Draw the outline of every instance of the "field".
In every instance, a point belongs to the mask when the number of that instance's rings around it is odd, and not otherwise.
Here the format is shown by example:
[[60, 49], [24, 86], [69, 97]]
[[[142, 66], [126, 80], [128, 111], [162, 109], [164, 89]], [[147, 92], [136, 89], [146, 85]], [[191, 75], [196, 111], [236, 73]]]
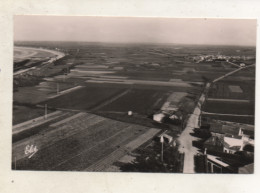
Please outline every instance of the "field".
[[125, 89], [109, 87], [105, 87], [101, 86], [87, 86], [69, 93], [47, 101], [41, 104], [47, 104], [49, 107], [58, 108], [72, 109], [83, 110], [89, 110], [93, 108], [101, 103], [106, 101], [115, 96], [125, 91]]
[[255, 116], [249, 116], [251, 117], [245, 116], [235, 116], [219, 115], [215, 115], [203, 114], [202, 117], [207, 117], [211, 119], [221, 120], [223, 121], [227, 121], [241, 123], [254, 125], [255, 118], [253, 117]]
[[121, 97], [117, 100], [107, 105], [100, 109], [102, 111], [113, 111], [126, 112], [130, 110], [134, 112], [134, 113], [145, 114], [143, 115], [149, 114], [155, 110], [159, 110], [167, 97], [169, 93], [160, 91], [152, 90], [133, 89], [135, 90], [130, 90], [127, 94]]
[[[254, 100], [254, 89], [255, 91], [254, 84], [251, 83], [253, 82], [245, 81], [240, 81], [225, 80], [217, 82], [213, 85], [209, 93], [208, 97], [211, 98], [230, 99], [243, 99]], [[232, 88], [236, 88], [236, 90], [232, 90]]]
[[[30, 46], [36, 49], [24, 51], [15, 50], [15, 54], [22, 56], [20, 61], [15, 60], [15, 67], [13, 101], [13, 119], [14, 129], [16, 124], [32, 120], [32, 124], [24, 127], [22, 132], [16, 132], [13, 137], [12, 168], [20, 170], [91, 171], [105, 171], [104, 162], [111, 164], [148, 141], [159, 132], [167, 130], [174, 139], [178, 137], [190, 113], [192, 113], [206, 83], [235, 69], [237, 67], [227, 62], [203, 61], [198, 63], [192, 59], [196, 56], [211, 54], [238, 55], [236, 50], [240, 49], [246, 55], [250, 56], [255, 54], [254, 48], [245, 48], [229, 46], [185, 46], [153, 44], [120, 44], [98, 43], [60, 42], [19, 42], [16, 46]], [[214, 118], [252, 122], [254, 115], [254, 69], [247, 69], [215, 84], [211, 88], [203, 110], [211, 114], [202, 115]], [[169, 122], [159, 123], [153, 120], [153, 114], [166, 109], [174, 108], [176, 114], [184, 119], [178, 124]], [[48, 113], [61, 112], [60, 116], [41, 120], [42, 124], [38, 125], [37, 117], [43, 116], [45, 104], [47, 105]], [[56, 53], [40, 52], [37, 48], [51, 49], [51, 51], [58, 50], [66, 55], [58, 60], [49, 59]], [[25, 150], [27, 145], [37, 146], [38, 150], [29, 160]], [[248, 117], [224, 116], [219, 114], [228, 114], [251, 115]], [[132, 116], [127, 115], [128, 110], [133, 112]]]
[[245, 123], [254, 125], [255, 103], [255, 68], [247, 68], [226, 78], [225, 78], [220, 81], [213, 84], [209, 90], [208, 97], [204, 105], [202, 110], [204, 111], [203, 117], [209, 117], [213, 119], [225, 120], [226, 121]]
[[[15, 105], [14, 104], [13, 110], [13, 114], [14, 112], [15, 116], [13, 116], [13, 124], [15, 125], [19, 123], [24, 122], [31, 119], [44, 115], [44, 109], [40, 108], [35, 108], [27, 106]], [[50, 113], [53, 111], [49, 110], [49, 114]], [[28, 113], [25, 113], [26, 112]]]
[[[53, 129], [47, 129], [40, 132], [40, 133], [19, 141], [13, 144], [13, 168], [25, 170], [48, 170], [69, 171], [67, 170], [78, 171], [83, 170], [95, 163], [97, 161], [104, 158], [117, 149], [127, 144], [140, 135], [149, 130], [149, 128], [145, 127], [116, 121], [91, 114], [84, 113], [68, 122], [63, 120], [53, 125], [55, 126], [48, 125]], [[27, 144], [33, 145], [38, 148], [38, 152], [32, 157], [29, 160], [24, 153], [24, 150]]]
[[250, 103], [246, 102], [245, 103], [237, 102], [230, 102], [220, 101], [222, 102], [216, 101], [207, 101], [203, 109], [204, 111], [214, 113], [226, 114], [245, 115], [254, 115], [254, 103]]

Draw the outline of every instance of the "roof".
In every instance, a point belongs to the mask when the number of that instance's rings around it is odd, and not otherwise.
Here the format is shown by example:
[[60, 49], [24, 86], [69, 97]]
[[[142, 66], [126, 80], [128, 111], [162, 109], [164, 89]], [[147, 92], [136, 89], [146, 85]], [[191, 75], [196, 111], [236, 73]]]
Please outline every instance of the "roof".
[[224, 137], [224, 146], [229, 149], [235, 150], [239, 150], [242, 145], [243, 145], [243, 141], [240, 139], [229, 137]]
[[250, 174], [254, 173], [254, 163], [250, 164], [249, 164], [239, 168], [238, 173], [243, 174]]
[[229, 134], [225, 134], [225, 137], [228, 137], [238, 139], [242, 139], [242, 136], [234, 135]]
[[207, 157], [207, 159], [216, 163], [224, 167], [228, 167], [230, 165], [226, 163], [222, 161], [221, 161], [219, 157], [211, 155], [208, 154]]

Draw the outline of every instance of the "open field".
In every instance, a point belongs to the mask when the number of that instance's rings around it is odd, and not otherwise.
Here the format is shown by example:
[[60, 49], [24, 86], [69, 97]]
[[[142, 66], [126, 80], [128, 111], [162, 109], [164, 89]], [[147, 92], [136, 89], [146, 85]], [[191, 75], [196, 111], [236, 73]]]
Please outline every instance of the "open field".
[[255, 118], [253, 117], [236, 116], [218, 115], [217, 115], [203, 114], [202, 117], [207, 117], [213, 119], [225, 121], [227, 121], [241, 123], [254, 125]]
[[255, 68], [248, 68], [243, 70], [242, 70], [213, 84], [209, 91], [207, 100], [202, 110], [206, 112], [206, 114], [203, 114], [203, 117], [209, 117], [215, 119], [244, 123], [254, 124], [255, 104]]
[[254, 84], [251, 83], [253, 82], [244, 81], [246, 80], [237, 81], [233, 81], [229, 80], [230, 81], [223, 80], [213, 84], [213, 85], [209, 92], [208, 98], [228, 99], [249, 99], [254, 100], [254, 89], [255, 91]]
[[[40, 134], [29, 137], [19, 141], [13, 144], [13, 162], [16, 158], [16, 169], [45, 170], [70, 170], [79, 171], [85, 169], [97, 161], [103, 158], [122, 146], [126, 145], [140, 135], [150, 130], [146, 127], [116, 121], [91, 114], [84, 113], [67, 122], [63, 122], [57, 125], [54, 125], [52, 130], [48, 130]], [[29, 159], [24, 153], [24, 149], [28, 143], [38, 147], [38, 152]], [[154, 136], [151, 134], [150, 138]]]
[[83, 110], [89, 110], [93, 108], [106, 100], [108, 100], [112, 97], [116, 96], [125, 91], [125, 89], [106, 87], [100, 86], [102, 87], [95, 86], [91, 86], [93, 87], [87, 86], [89, 87], [84, 87], [73, 91], [64, 95], [51, 99], [45, 102], [49, 107], [60, 108], [74, 109]]
[[[44, 115], [44, 109], [42, 108], [29, 107], [29, 106], [14, 105], [13, 108], [13, 114], [16, 116], [13, 116], [13, 125], [15, 125], [19, 123], [25, 122], [25, 121], [33, 119]], [[52, 110], [48, 110], [48, 113], [54, 112]]]
[[254, 103], [245, 103], [229, 101], [230, 102], [224, 101], [213, 101], [209, 100], [211, 101], [207, 101], [203, 109], [203, 111], [209, 112], [212, 113], [218, 113], [229, 114], [248, 115], [254, 115]]
[[148, 114], [154, 110], [156, 109], [160, 109], [162, 103], [167, 97], [169, 93], [153, 90], [149, 90], [133, 89], [128, 93], [117, 100], [111, 103], [100, 109], [102, 111], [116, 111], [123, 112], [132, 111], [135, 113], [144, 114]]

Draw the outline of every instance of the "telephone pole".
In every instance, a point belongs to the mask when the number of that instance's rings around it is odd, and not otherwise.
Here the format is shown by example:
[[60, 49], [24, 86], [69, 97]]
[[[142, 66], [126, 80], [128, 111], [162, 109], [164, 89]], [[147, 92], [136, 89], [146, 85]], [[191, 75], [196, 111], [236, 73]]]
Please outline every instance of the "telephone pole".
[[15, 157], [15, 171], [16, 169], [16, 155]]
[[47, 104], [45, 104], [45, 113], [44, 118], [47, 119]]
[[59, 83], [57, 83], [57, 96], [59, 93]]
[[161, 160], [163, 163], [163, 147], [164, 139], [162, 134], [160, 139], [161, 145]]

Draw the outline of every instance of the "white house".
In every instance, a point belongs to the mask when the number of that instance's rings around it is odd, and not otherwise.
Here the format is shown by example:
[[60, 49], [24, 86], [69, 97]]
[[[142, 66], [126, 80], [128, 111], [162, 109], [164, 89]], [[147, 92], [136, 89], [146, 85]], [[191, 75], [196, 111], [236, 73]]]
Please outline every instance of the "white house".
[[153, 120], [157, 122], [160, 122], [160, 124], [163, 120], [165, 116], [163, 113], [157, 113], [159, 114], [154, 114], [153, 116]]
[[226, 137], [225, 135], [224, 140], [224, 147], [223, 151], [226, 153], [230, 153], [233, 154], [238, 151], [241, 151], [243, 148], [243, 142], [242, 137]]

